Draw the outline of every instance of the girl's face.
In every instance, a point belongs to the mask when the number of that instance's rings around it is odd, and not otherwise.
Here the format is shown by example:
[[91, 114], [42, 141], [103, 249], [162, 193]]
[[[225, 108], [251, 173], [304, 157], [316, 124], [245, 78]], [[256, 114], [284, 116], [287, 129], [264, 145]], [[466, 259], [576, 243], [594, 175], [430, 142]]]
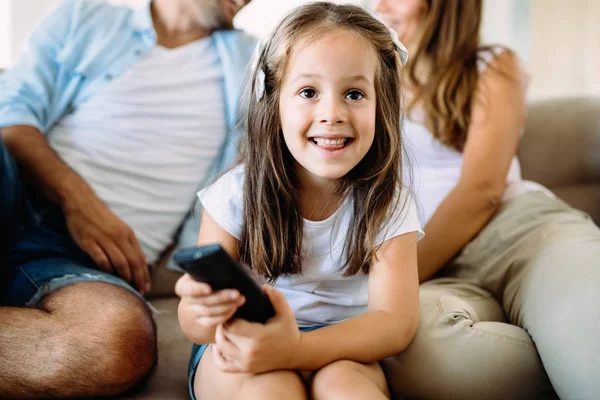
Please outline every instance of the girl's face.
[[319, 181], [335, 181], [344, 176], [358, 164], [368, 152], [374, 140], [376, 111], [376, 96], [375, 83], [378, 60], [375, 50], [357, 35], [343, 30], [333, 30], [312, 43], [293, 46], [281, 90], [279, 109], [284, 140], [296, 163], [299, 178], [315, 178]]
[[427, 12], [427, 6], [424, 0], [376, 0], [375, 9], [387, 26], [392, 28], [397, 32], [400, 39], [404, 44], [411, 47], [416, 45], [419, 39], [418, 37], [421, 25]]

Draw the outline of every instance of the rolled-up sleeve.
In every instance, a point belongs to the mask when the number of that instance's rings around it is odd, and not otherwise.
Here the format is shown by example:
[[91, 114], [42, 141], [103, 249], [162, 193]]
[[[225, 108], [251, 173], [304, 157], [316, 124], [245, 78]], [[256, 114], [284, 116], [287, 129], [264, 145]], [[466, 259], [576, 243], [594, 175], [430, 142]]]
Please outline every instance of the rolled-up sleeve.
[[9, 70], [0, 75], [0, 128], [17, 125], [27, 125], [35, 127], [44, 132], [50, 123], [49, 116], [50, 108], [54, 106], [53, 102], [61, 89], [57, 81], [59, 66], [57, 58], [69, 35], [76, 5], [76, 0], [68, 0], [63, 2], [47, 15], [30, 36], [24, 46], [14, 66]]

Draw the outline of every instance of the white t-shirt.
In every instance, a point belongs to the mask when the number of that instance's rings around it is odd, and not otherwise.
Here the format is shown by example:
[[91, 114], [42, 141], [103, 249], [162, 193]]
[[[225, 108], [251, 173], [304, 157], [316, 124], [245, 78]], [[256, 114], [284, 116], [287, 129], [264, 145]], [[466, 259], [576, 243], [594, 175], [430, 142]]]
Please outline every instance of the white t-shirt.
[[192, 205], [201, 181], [217, 156], [226, 137], [223, 74], [219, 58], [211, 38], [205, 38], [172, 50], [157, 45], [141, 60], [58, 123], [48, 134], [49, 143], [62, 159], [83, 177], [113, 212], [131, 226], [140, 242], [148, 263], [154, 263], [165, 248], [172, 243], [174, 234]]
[[[425, 119], [423, 109], [416, 109], [409, 118], [404, 119], [403, 133], [404, 143], [408, 156], [408, 164], [405, 164], [404, 170], [412, 172], [412, 185], [419, 208], [419, 215], [422, 226], [426, 225], [441, 203], [459, 182], [462, 170], [463, 154], [458, 151], [439, 142], [427, 128], [424, 124]], [[532, 191], [541, 191], [553, 197], [551, 192], [540, 184], [522, 179], [519, 161], [515, 155], [511, 162], [506, 181], [506, 188], [502, 200], [503, 202]], [[484, 60], [479, 60], [478, 67], [481, 74], [493, 58], [505, 51], [501, 48], [495, 48], [493, 52], [485, 53]]]
[[[308, 326], [332, 324], [366, 312], [368, 304], [368, 276], [362, 273], [349, 277], [343, 277], [339, 270], [347, 258], [344, 252], [346, 233], [351, 229], [350, 222], [353, 201], [348, 197], [336, 212], [326, 220], [320, 221], [303, 220], [302, 275], [280, 276], [274, 286], [284, 294], [294, 312], [299, 326]], [[198, 193], [198, 197], [204, 208], [221, 227], [239, 240], [241, 236], [243, 217], [243, 190], [244, 166], [238, 166], [224, 175], [214, 184]], [[407, 190], [403, 190], [399, 208], [393, 213], [392, 217], [379, 233], [375, 245], [408, 232], [418, 232], [419, 240], [423, 235], [416, 211], [416, 207], [412, 197]]]

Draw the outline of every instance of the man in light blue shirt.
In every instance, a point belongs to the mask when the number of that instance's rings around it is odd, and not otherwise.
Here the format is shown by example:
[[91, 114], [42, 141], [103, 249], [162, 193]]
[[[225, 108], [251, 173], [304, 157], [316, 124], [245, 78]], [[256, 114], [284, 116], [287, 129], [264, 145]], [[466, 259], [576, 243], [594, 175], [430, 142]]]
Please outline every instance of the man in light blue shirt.
[[96, 0], [65, 0], [35, 29], [14, 68], [0, 75], [0, 321], [0, 398], [79, 397], [115, 395], [130, 388], [149, 373], [156, 361], [156, 337], [151, 315], [142, 297], [152, 286], [147, 264], [152, 264], [171, 241], [191, 245], [197, 237], [197, 222], [186, 218], [196, 191], [234, 161], [239, 134], [234, 127], [245, 69], [256, 43], [253, 38], [232, 28], [232, 18], [249, 0], [152, 0], [137, 11]]

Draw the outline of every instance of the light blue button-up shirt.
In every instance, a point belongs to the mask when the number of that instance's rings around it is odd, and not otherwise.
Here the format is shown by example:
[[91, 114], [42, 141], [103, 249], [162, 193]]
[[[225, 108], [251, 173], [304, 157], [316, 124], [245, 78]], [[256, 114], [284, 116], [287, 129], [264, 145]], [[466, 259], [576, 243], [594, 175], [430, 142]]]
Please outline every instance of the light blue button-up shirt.
[[[35, 127], [45, 134], [64, 116], [75, 111], [77, 107], [100, 90], [109, 82], [122, 74], [150, 51], [156, 44], [156, 36], [150, 11], [150, 1], [143, 7], [135, 10], [125, 7], [119, 7], [92, 0], [65, 0], [33, 32], [13, 68], [0, 75], [0, 128], [17, 125], [26, 125]], [[206, 177], [199, 177], [199, 185], [208, 182], [220, 172], [231, 165], [235, 159], [240, 133], [236, 128], [237, 111], [245, 72], [256, 43], [254, 38], [238, 30], [215, 31], [212, 36], [223, 70], [223, 74], [227, 135], [219, 156]], [[197, 238], [199, 223], [193, 214], [182, 227], [178, 242], [182, 246], [194, 245]]]

